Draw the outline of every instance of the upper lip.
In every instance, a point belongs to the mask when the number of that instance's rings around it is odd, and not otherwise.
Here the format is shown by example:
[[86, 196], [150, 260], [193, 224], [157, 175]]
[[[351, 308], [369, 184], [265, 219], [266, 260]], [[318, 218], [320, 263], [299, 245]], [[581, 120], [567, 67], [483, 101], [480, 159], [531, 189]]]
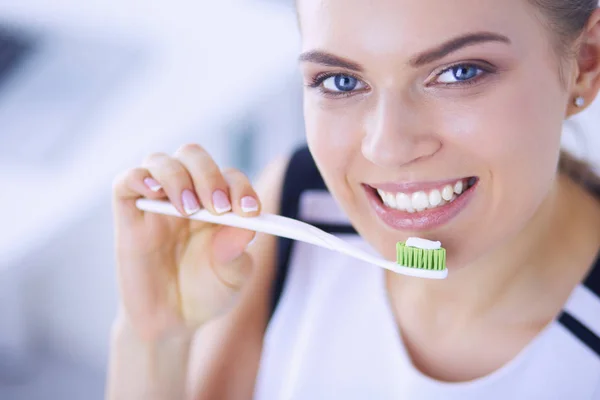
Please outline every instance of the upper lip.
[[408, 182], [390, 182], [371, 184], [367, 184], [367, 186], [387, 192], [392, 193], [396, 193], [400, 192], [405, 193], [412, 193], [421, 191], [425, 191], [442, 188], [448, 184], [453, 185], [459, 181], [469, 179], [469, 177], [465, 177], [463, 178], [458, 178], [436, 181], [428, 181], [418, 182], [414, 181]]

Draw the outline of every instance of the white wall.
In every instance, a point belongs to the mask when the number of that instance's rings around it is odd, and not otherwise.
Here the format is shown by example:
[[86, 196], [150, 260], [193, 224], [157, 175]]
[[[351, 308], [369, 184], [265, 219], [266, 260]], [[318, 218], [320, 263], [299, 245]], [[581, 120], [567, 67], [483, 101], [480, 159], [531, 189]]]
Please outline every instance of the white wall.
[[[250, 5], [232, 1], [207, 2], [181, 1], [175, 2], [131, 0], [84, 2], [65, 0], [53, 2], [26, 0], [17, 2], [0, 0], [0, 17], [17, 25], [84, 39], [103, 40], [104, 34], [112, 40], [144, 44], [145, 67], [136, 73], [100, 107], [88, 115], [78, 134], [85, 138], [62, 162], [60, 170], [41, 166], [18, 170], [0, 159], [0, 185], [9, 196], [0, 196], [0, 207], [13, 211], [0, 217], [4, 228], [0, 234], [0, 398], [23, 399], [45, 398], [101, 398], [110, 326], [115, 313], [116, 297], [110, 202], [111, 182], [117, 171], [140, 164], [143, 156], [155, 151], [172, 151], [186, 142], [200, 142], [223, 165], [235, 164], [239, 137], [248, 125], [260, 135], [254, 146], [265, 143], [260, 159], [251, 160], [250, 167], [259, 169], [263, 159], [288, 151], [300, 138], [302, 126], [294, 80], [297, 31], [292, 10], [271, 5]], [[11, 380], [31, 379], [23, 388], [2, 386], [8, 373]], [[66, 397], [59, 393], [69, 393], [78, 388], [84, 393], [87, 385], [90, 391], [87, 397]], [[276, 140], [267, 141], [274, 129], [279, 130]]]

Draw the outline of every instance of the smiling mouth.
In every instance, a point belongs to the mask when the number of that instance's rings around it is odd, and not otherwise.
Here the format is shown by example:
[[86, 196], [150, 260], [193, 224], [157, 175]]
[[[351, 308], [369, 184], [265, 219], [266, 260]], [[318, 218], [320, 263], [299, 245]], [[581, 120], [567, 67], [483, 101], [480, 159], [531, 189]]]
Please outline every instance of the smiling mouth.
[[474, 177], [470, 177], [448, 182], [421, 190], [413, 190], [405, 189], [401, 191], [394, 189], [394, 185], [381, 185], [381, 187], [376, 187], [370, 186], [371, 190], [376, 192], [379, 198], [385, 207], [389, 209], [407, 212], [412, 214], [442, 208], [458, 199], [466, 193], [477, 184], [478, 178]]

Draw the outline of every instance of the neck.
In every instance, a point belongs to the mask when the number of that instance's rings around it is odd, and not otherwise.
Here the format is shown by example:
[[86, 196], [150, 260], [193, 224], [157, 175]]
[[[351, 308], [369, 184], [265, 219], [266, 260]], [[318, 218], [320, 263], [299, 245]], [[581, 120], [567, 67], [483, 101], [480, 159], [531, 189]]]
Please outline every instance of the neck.
[[397, 283], [388, 281], [393, 296], [397, 294], [395, 303], [414, 304], [431, 304], [419, 310], [425, 314], [430, 313], [432, 318], [440, 323], [455, 324], [462, 326], [482, 317], [497, 318], [505, 323], [507, 319], [528, 321], [552, 318], [557, 307], [561, 307], [573, 288], [585, 274], [596, 254], [600, 240], [600, 211], [596, 200], [567, 178], [560, 176], [556, 181], [551, 191], [527, 226], [512, 239], [501, 245], [492, 253], [472, 264], [451, 273], [445, 281], [410, 280], [397, 279]]

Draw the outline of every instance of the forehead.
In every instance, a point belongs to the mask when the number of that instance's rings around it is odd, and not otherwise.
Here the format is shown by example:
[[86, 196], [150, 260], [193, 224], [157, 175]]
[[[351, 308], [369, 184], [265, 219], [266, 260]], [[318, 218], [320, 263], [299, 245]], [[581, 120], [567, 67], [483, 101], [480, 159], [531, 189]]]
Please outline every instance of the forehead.
[[298, 0], [297, 4], [302, 33], [303, 49], [332, 49], [350, 56], [357, 51], [367, 51], [377, 53], [414, 53], [456, 36], [472, 32], [491, 31], [515, 38], [526, 36], [533, 40], [543, 35], [542, 26], [535, 17], [534, 10], [527, 0]]

